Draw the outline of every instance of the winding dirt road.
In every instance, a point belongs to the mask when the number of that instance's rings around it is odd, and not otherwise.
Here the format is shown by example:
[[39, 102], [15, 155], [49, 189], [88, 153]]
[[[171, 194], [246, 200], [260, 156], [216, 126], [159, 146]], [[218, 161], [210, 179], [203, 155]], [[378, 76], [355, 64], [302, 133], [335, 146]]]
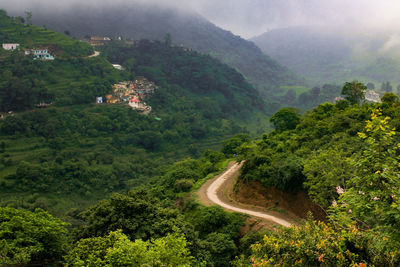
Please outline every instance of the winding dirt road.
[[98, 51], [94, 51], [94, 54], [93, 54], [89, 56], [86, 57], [89, 58], [96, 57], [100, 55], [100, 52]]
[[264, 219], [285, 227], [290, 227], [292, 224], [286, 220], [273, 215], [268, 214], [263, 211], [257, 211], [249, 208], [244, 205], [239, 205], [239, 203], [231, 203], [224, 195], [224, 191], [227, 185], [234, 183], [236, 179], [239, 175], [243, 163], [230, 164], [227, 170], [218, 176], [204, 184], [197, 193], [200, 199], [204, 204], [209, 205], [215, 204], [220, 206], [228, 210], [250, 215], [255, 217]]

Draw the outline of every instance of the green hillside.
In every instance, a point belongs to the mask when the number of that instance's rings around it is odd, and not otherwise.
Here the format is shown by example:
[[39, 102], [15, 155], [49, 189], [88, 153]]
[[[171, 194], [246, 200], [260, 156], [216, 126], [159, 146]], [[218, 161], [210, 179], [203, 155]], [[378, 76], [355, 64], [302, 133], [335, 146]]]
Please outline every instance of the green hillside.
[[182, 45], [200, 52], [208, 54], [227, 64], [245, 76], [263, 95], [267, 101], [272, 93], [279, 92], [279, 85], [304, 85], [304, 80], [265, 54], [254, 44], [230, 32], [216, 26], [200, 15], [190, 11], [174, 10], [163, 5], [154, 5], [145, 2], [139, 3], [129, 3], [108, 5], [105, 9], [100, 9], [94, 6], [89, 14], [79, 3], [66, 10], [62, 9], [49, 11], [45, 9], [39, 9], [33, 8], [33, 22], [37, 25], [47, 25], [51, 29], [59, 32], [70, 31], [72, 35], [81, 38], [88, 35], [105, 36], [116, 39], [119, 35], [126, 39], [136, 40], [145, 39], [163, 41], [167, 33], [171, 35], [173, 44]]
[[[32, 60], [18, 52], [8, 52], [0, 60], [0, 72], [3, 78], [0, 83], [0, 107], [4, 117], [0, 122], [0, 142], [3, 148], [0, 161], [1, 203], [5, 205], [20, 206], [31, 208], [42, 207], [65, 217], [68, 210], [77, 207], [81, 209], [115, 191], [122, 192], [134, 186], [145, 184], [163, 174], [167, 166], [180, 159], [200, 156], [208, 149], [219, 149], [222, 140], [236, 133], [250, 131], [246, 128], [249, 124], [252, 131], [263, 131], [269, 126], [265, 121], [267, 107], [255, 89], [245, 81], [244, 77], [233, 69], [206, 55], [157, 42], [143, 41], [135, 47], [115, 46], [105, 47], [100, 56], [91, 58], [81, 57], [57, 58], [53, 61]], [[139, 75], [155, 82], [159, 89], [145, 100], [152, 108], [152, 113], [146, 117], [124, 104], [94, 104], [96, 97], [110, 94], [114, 83], [133, 79]], [[28, 27], [9, 18], [3, 17], [9, 27]], [[125, 65], [128, 71], [120, 71], [113, 68], [108, 60]], [[50, 104], [49, 108], [40, 110], [35, 107], [40, 103]], [[61, 36], [71, 42], [76, 42], [67, 37]], [[30, 201], [21, 203], [27, 197]], [[29, 36], [34, 40], [36, 35]]]
[[281, 109], [271, 119], [276, 128], [273, 132], [263, 135], [261, 139], [252, 144], [252, 148], [243, 157], [246, 161], [243, 168], [242, 181], [257, 181], [266, 187], [273, 187], [292, 194], [300, 190], [305, 190], [315, 203], [326, 211], [324, 222], [318, 222], [312, 217], [303, 225], [282, 229], [274, 233], [269, 233], [252, 248], [252, 254], [247, 259], [237, 260], [238, 265], [248, 262], [261, 263], [266, 261], [281, 262], [290, 265], [316, 266], [323, 262], [329, 266], [347, 266], [352, 264], [381, 266], [388, 265], [398, 265], [400, 261], [399, 249], [400, 245], [398, 196], [399, 188], [399, 163], [398, 151], [400, 119], [399, 121], [400, 104], [398, 96], [391, 93], [383, 96], [383, 103], [375, 104], [351, 105], [346, 99], [336, 104], [323, 104], [302, 116], [298, 115], [294, 109]]
[[23, 23], [24, 19], [20, 17], [13, 19], [7, 16], [6, 11], [0, 9], [0, 26], [1, 30], [0, 35], [0, 43], [19, 43], [22, 50], [44, 47], [47, 47], [55, 53], [58, 58], [66, 58], [91, 55], [93, 53], [93, 49], [87, 44], [70, 38], [62, 34], [29, 24]]

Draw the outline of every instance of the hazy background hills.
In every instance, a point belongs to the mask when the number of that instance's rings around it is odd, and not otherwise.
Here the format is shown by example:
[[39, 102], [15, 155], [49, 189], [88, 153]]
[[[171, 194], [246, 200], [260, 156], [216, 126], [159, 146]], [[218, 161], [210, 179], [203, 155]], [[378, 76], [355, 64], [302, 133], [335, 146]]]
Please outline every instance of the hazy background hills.
[[353, 79], [359, 79], [365, 82], [373, 82], [379, 84], [386, 81], [398, 84], [400, 80], [400, 36], [393, 31], [377, 31], [367, 28], [358, 28], [349, 25], [347, 29], [331, 27], [326, 26], [314, 26], [292, 27], [272, 30], [252, 39], [262, 50], [280, 63], [287, 66], [295, 72], [304, 76], [313, 83], [321, 83], [332, 82], [341, 83]]
[[81, 39], [86, 35], [96, 35], [114, 37], [121, 36], [135, 40], [145, 39], [156, 40], [163, 40], [167, 32], [171, 34], [173, 43], [191, 48], [201, 52], [209, 54], [217, 58], [240, 71], [264, 96], [284, 85], [304, 84], [303, 79], [299, 78], [286, 68], [262, 53], [260, 49], [252, 43], [216, 26], [201, 16], [191, 11], [174, 9], [167, 7], [136, 3], [135, 4], [108, 6], [101, 8], [88, 9], [78, 5], [59, 9], [40, 9], [32, 8], [34, 24], [41, 26], [45, 24], [47, 28], [60, 32], [69, 31], [71, 35]]

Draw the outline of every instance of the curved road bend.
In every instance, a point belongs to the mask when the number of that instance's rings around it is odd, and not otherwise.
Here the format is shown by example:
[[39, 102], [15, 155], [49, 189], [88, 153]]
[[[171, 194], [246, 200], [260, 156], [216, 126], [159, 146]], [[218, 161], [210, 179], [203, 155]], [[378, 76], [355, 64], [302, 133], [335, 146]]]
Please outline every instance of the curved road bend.
[[98, 51], [94, 51], [94, 54], [93, 54], [89, 56], [86, 57], [89, 58], [96, 57], [100, 55], [100, 52]]
[[205, 184], [204, 186], [209, 186], [206, 189], [206, 195], [209, 200], [213, 203], [218, 205], [226, 209], [233, 211], [250, 215], [256, 217], [265, 219], [276, 223], [285, 227], [289, 227], [292, 225], [287, 221], [265, 213], [237, 207], [223, 201], [219, 198], [218, 193], [221, 187], [230, 179], [235, 179], [235, 173], [241, 168], [243, 163], [236, 163], [230, 167], [221, 175], [217, 178], [209, 185]]

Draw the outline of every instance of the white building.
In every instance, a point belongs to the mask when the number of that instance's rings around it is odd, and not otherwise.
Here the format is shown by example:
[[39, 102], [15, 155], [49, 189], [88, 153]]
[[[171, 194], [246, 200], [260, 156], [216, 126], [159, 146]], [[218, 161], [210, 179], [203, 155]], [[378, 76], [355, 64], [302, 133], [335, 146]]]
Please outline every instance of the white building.
[[14, 50], [18, 48], [19, 48], [20, 44], [14, 43], [3, 43], [2, 45], [3, 49], [8, 50]]
[[121, 66], [122, 65], [116, 64], [112, 64], [113, 67], [118, 70], [124, 70], [126, 69]]
[[374, 91], [372, 90], [368, 90], [365, 94], [365, 101], [375, 103], [381, 102], [380, 95]]
[[129, 107], [130, 105], [133, 109], [137, 109], [140, 108], [141, 105], [140, 100], [136, 99], [138, 98], [132, 98], [134, 99], [130, 99], [129, 102]]

